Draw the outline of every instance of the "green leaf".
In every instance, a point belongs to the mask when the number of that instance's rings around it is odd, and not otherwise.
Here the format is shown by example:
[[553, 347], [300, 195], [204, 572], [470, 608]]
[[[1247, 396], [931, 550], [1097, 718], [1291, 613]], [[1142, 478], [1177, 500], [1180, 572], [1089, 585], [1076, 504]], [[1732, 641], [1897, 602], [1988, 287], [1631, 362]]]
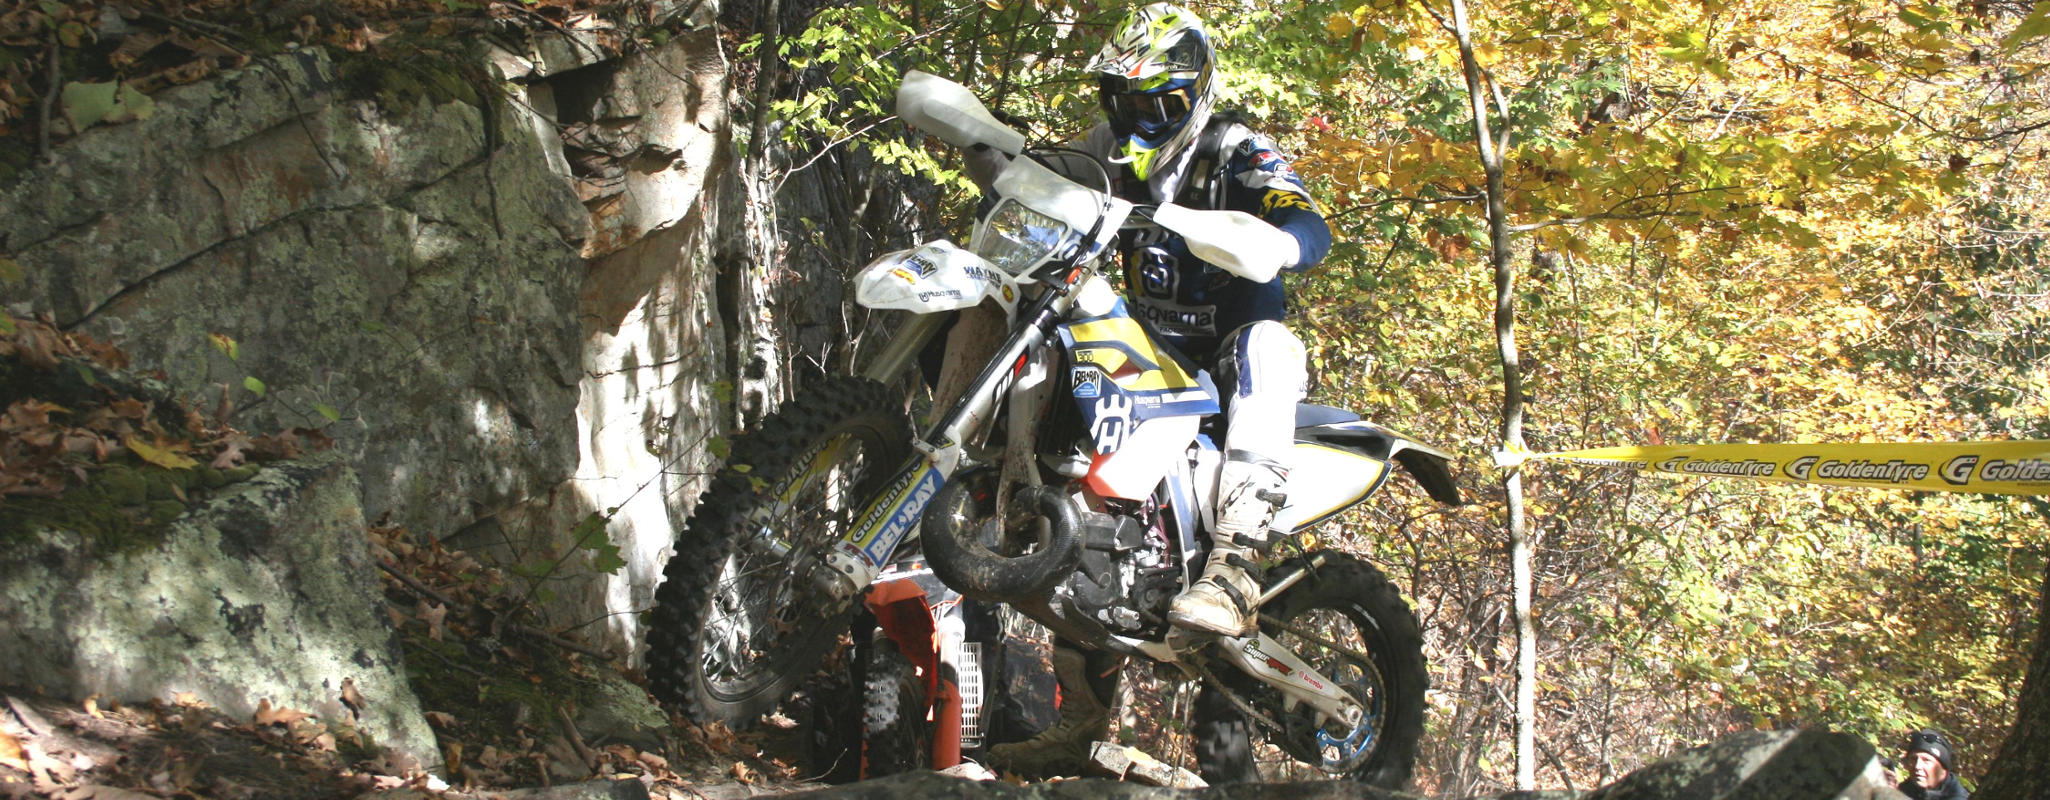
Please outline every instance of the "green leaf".
[[595, 512], [590, 512], [571, 530], [571, 537], [575, 547], [582, 548], [594, 547], [595, 543], [604, 541], [604, 535], [607, 519]]
[[517, 563], [507, 566], [508, 570], [516, 575], [533, 580], [544, 578], [551, 574], [555, 568], [554, 561], [541, 561]]
[[381, 333], [385, 331], [386, 327], [383, 323], [372, 320], [359, 320], [358, 325], [359, 329], [366, 333], [375, 334]]
[[62, 91], [60, 102], [64, 115], [70, 122], [74, 131], [82, 131], [100, 122], [114, 112], [117, 101], [119, 84], [115, 82], [95, 83], [69, 82]]
[[2050, 0], [2039, 0], [2035, 8], [2006, 38], [2002, 44], [2003, 50], [2010, 53], [2031, 42], [2050, 34]]
[[591, 562], [592, 569], [605, 574], [615, 574], [627, 564], [620, 554], [620, 548], [609, 541], [592, 549]]
[[138, 121], [151, 118], [154, 113], [154, 101], [147, 95], [130, 85], [123, 83], [117, 95], [117, 115], [105, 121], [114, 122]]
[[337, 422], [340, 418], [340, 412], [333, 407], [322, 403], [314, 403], [314, 410], [330, 422]]
[[12, 317], [4, 312], [0, 312], [0, 335], [14, 335], [17, 329]]
[[[73, 361], [71, 365], [76, 375], [88, 386], [97, 386], [99, 382], [89, 366], [83, 362]], [[0, 315], [0, 319], [5, 319], [4, 315]], [[10, 327], [12, 320], [8, 320]]]
[[714, 436], [707, 442], [707, 450], [717, 459], [724, 460], [729, 457], [731, 448], [730, 441], [724, 437]]
[[244, 377], [243, 384], [245, 388], [259, 397], [264, 397], [267, 393], [267, 386], [260, 380], [252, 376]]
[[112, 124], [149, 118], [154, 112], [153, 100], [133, 87], [117, 82], [92, 83], [70, 82], [63, 88], [60, 101], [64, 114], [71, 124], [74, 131], [82, 132], [93, 125], [103, 123]]
[[9, 284], [23, 281], [26, 277], [25, 269], [12, 259], [0, 255], [0, 284]]
[[209, 340], [214, 348], [225, 355], [233, 361], [239, 361], [239, 345], [235, 339], [224, 334], [218, 333], [209, 333]]

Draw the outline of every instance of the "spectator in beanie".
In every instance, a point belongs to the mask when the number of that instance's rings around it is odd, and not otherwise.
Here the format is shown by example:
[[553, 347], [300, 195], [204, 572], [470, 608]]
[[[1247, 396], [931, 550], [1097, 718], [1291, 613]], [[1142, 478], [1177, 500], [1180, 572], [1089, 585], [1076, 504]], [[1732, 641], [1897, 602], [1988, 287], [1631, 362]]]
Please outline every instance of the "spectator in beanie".
[[1908, 780], [1899, 785], [1900, 791], [1912, 800], [1968, 800], [1969, 794], [1952, 773], [1954, 762], [1954, 749], [1940, 733], [1925, 729], [1910, 734], [1903, 759], [1909, 770]]

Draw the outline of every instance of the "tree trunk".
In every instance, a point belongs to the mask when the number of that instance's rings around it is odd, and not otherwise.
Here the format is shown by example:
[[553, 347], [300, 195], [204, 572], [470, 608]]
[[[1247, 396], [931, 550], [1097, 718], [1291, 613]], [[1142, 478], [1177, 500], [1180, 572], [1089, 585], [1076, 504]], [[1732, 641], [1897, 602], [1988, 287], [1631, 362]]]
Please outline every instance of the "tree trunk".
[[2038, 599], [2036, 638], [2032, 659], [2017, 706], [2016, 719], [1997, 756], [1974, 796], [1978, 800], [2037, 800], [2050, 796], [2050, 747], [2050, 568], [2046, 568], [2044, 583]]
[[[1471, 43], [1471, 29], [1464, 0], [1451, 0], [1454, 32], [1457, 39], [1473, 117], [1474, 133], [1486, 176], [1491, 265], [1495, 276], [1496, 302], [1494, 325], [1504, 384], [1501, 437], [1505, 450], [1520, 450], [1523, 405], [1519, 359], [1514, 336], [1514, 276], [1504, 200], [1504, 180], [1499, 151], [1491, 133], [1487, 110], [1487, 90]], [[1530, 545], [1524, 520], [1521, 472], [1512, 469], [1504, 479], [1517, 637], [1517, 678], [1514, 696], [1516, 789], [1533, 790], [1536, 754], [1534, 701], [1536, 662], [1536, 645], [1532, 613], [1533, 582]]]

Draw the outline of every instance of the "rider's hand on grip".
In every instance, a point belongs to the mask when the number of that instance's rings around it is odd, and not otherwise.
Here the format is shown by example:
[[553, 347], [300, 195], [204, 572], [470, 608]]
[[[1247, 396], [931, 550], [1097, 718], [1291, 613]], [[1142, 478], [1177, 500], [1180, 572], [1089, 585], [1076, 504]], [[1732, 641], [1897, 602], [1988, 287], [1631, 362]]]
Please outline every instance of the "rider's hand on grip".
[[1260, 283], [1272, 280], [1281, 269], [1293, 265], [1299, 257], [1300, 247], [1294, 236], [1246, 212], [1221, 210], [1197, 210], [1165, 202], [1152, 215], [1156, 223], [1183, 236], [1195, 256], [1236, 275]]

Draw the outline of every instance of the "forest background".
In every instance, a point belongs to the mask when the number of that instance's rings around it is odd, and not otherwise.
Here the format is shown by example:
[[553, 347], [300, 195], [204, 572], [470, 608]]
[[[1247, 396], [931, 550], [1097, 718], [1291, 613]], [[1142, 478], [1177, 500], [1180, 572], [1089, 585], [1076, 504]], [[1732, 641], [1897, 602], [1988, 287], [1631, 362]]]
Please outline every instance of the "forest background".
[[[1538, 452], [1622, 444], [2050, 440], [2050, 274], [2042, 266], [2050, 112], [2050, 1], [1887, 2], [1511, 0], [1472, 7], [1472, 41], [1505, 170], [1529, 445]], [[1903, 493], [1658, 477], [1612, 469], [1535, 463], [1523, 469], [1536, 571], [1538, 785], [1586, 790], [1685, 746], [1751, 727], [1827, 726], [1863, 736], [1890, 753], [1908, 730], [1931, 725], [1953, 736], [1963, 776], [1979, 776], [2013, 723], [2050, 555], [2050, 504], [2036, 498]], [[1222, 104], [1279, 140], [1322, 203], [1339, 244], [1322, 266], [1293, 280], [1293, 325], [1312, 350], [1316, 402], [1344, 406], [1456, 452], [1469, 506], [1449, 510], [1405, 489], [1319, 533], [1325, 544], [1366, 554], [1396, 575], [1424, 620], [1433, 681], [1422, 790], [1473, 794], [1511, 785], [1515, 636], [1501, 484], [1486, 454], [1500, 445], [1500, 398], [1483, 173], [1449, 0], [1189, 1], [1212, 24], [1221, 52]], [[1082, 67], [1130, 6], [1093, 0], [759, 0], [778, 23], [735, 44], [753, 70], [751, 124], [736, 124], [750, 154], [774, 153], [786, 178], [850, 149], [939, 184], [957, 212], [974, 201], [953, 154], [894, 123], [890, 102], [903, 71], [920, 68], [962, 81], [1045, 143], [1072, 139], [1097, 117], [1094, 83]], [[19, 119], [35, 113], [12, 79], [35, 71], [8, 62], [5, 102]], [[500, 3], [361, 1], [460, 12]], [[56, 20], [61, 3], [15, 4]]]
[[[2050, 280], [2044, 268], [2047, 3], [1536, 0], [1476, 4], [1471, 34], [1505, 174], [1530, 449], [1541, 451], [1624, 444], [1961, 441], [2050, 438]], [[1538, 785], [1587, 789], [1685, 745], [1751, 727], [1825, 726], [1862, 735], [1892, 754], [1909, 730], [1930, 725], [1952, 735], [1968, 782], [1991, 760], [2014, 718], [2050, 542], [2050, 506], [2039, 499], [1872, 491], [1654, 477], [1611, 469], [1539, 464], [1524, 469], [1536, 572]], [[1272, 3], [1194, 2], [1221, 49], [1222, 103], [1279, 140], [1322, 203], [1339, 242], [1326, 263], [1292, 282], [1295, 327], [1312, 349], [1315, 401], [1344, 406], [1460, 452], [1472, 505], [1445, 511], [1412, 492], [1323, 534], [1326, 542], [1369, 555], [1396, 573], [1426, 623], [1434, 685], [1423, 773], [1439, 792], [1471, 792], [1512, 783], [1514, 640], [1502, 489], [1485, 454], [1499, 445], [1500, 405], [1483, 171], [1449, 3], [1395, 1]], [[788, 67], [799, 90], [770, 110], [795, 151], [852, 146], [951, 188], [958, 204], [973, 194], [951, 155], [885, 124], [901, 71], [920, 68], [963, 81], [1046, 143], [1072, 139], [1096, 119], [1094, 83], [1082, 67], [1128, 8], [1089, 0], [877, 0], [820, 9], [805, 29], [776, 38], [763, 58]]]

